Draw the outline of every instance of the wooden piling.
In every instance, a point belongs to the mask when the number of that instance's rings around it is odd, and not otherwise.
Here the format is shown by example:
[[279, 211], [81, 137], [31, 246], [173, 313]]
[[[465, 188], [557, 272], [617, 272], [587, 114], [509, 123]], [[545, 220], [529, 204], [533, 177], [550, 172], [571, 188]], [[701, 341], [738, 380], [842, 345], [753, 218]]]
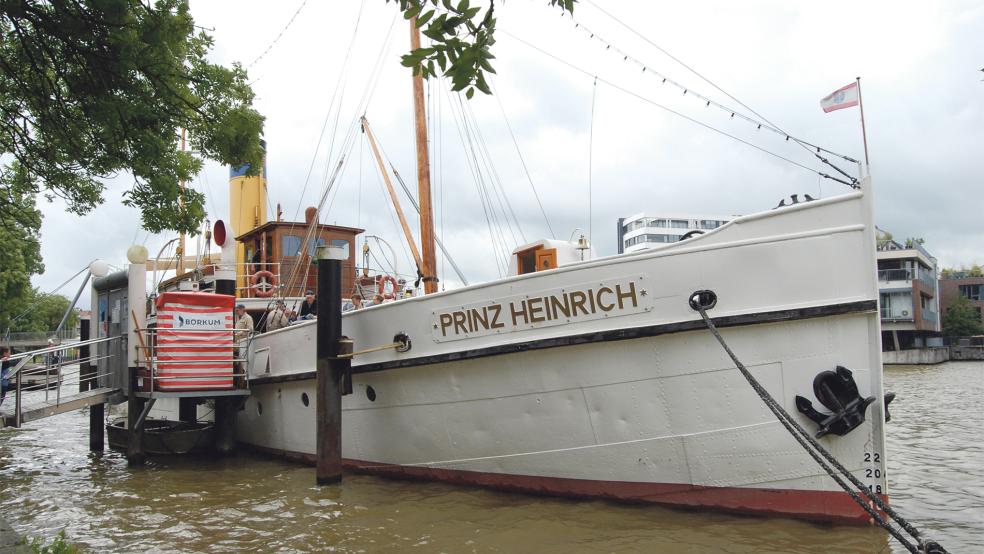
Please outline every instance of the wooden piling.
[[179, 412], [178, 419], [183, 422], [195, 423], [197, 420], [197, 414], [198, 398], [179, 398]]
[[128, 396], [127, 407], [128, 411], [127, 418], [128, 439], [127, 460], [129, 466], [141, 466], [145, 461], [145, 455], [142, 442], [143, 424], [141, 417], [144, 407], [144, 399], [137, 397], [138, 367], [128, 367], [128, 373], [129, 377], [128, 382], [129, 386], [127, 392]]
[[103, 452], [105, 444], [105, 427], [104, 423], [105, 411], [105, 403], [92, 404], [89, 408], [89, 447], [91, 452]]
[[338, 359], [341, 349], [341, 260], [323, 258], [318, 260], [318, 317], [317, 321], [316, 422], [316, 481], [319, 486], [340, 482], [342, 478], [341, 449], [341, 414], [342, 378], [351, 359]]
[[217, 454], [224, 455], [230, 454], [234, 451], [236, 446], [235, 433], [235, 421], [238, 410], [238, 398], [225, 396], [215, 397], [214, 426], [215, 430], [214, 449]]

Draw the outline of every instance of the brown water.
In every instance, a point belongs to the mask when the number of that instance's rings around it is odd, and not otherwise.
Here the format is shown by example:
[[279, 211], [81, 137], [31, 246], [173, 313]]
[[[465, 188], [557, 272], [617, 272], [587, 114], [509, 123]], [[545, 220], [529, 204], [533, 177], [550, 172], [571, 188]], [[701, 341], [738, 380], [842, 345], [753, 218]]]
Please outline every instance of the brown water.
[[[596, 502], [567, 501], [435, 484], [403, 482], [348, 474], [341, 486], [316, 488], [312, 468], [246, 454], [218, 461], [152, 461], [144, 468], [131, 471], [118, 453], [90, 454], [87, 448], [87, 416], [76, 411], [23, 429], [0, 431], [0, 513], [19, 533], [49, 537], [65, 528], [69, 539], [93, 551], [142, 552], [215, 552], [251, 550], [257, 552], [522, 552], [827, 553], [904, 552], [879, 529], [819, 526], [790, 520], [742, 517]], [[890, 495], [896, 510], [953, 552], [984, 552], [984, 445], [980, 436], [984, 421], [984, 362], [959, 362], [930, 367], [890, 367], [885, 371], [887, 389], [898, 392], [888, 430]]]

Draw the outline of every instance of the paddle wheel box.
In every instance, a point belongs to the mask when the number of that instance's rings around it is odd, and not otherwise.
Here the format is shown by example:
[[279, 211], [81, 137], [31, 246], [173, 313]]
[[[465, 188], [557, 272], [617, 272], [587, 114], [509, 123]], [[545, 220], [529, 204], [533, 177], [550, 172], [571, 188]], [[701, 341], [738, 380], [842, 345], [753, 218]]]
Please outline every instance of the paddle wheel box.
[[[234, 388], [234, 361], [233, 308], [235, 300], [234, 296], [197, 292], [164, 292], [156, 299], [157, 321], [154, 344], [155, 369], [153, 390], [179, 392], [206, 390], [225, 390]], [[144, 387], [150, 386], [149, 379], [144, 379]]]

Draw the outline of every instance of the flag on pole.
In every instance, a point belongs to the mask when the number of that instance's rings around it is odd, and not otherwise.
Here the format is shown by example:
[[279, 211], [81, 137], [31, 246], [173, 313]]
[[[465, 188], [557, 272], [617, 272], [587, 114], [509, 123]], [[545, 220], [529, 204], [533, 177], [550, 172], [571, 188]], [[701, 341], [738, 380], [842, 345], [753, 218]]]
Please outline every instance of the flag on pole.
[[858, 83], [854, 82], [841, 88], [825, 97], [820, 101], [821, 107], [825, 113], [859, 105], [859, 96]]

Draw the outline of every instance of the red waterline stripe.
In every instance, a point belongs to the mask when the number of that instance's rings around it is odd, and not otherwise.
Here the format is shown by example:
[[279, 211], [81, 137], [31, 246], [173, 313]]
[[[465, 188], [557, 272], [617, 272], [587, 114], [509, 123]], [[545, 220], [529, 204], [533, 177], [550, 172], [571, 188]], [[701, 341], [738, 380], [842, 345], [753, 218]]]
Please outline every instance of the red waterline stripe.
[[[491, 473], [396, 465], [349, 459], [343, 459], [343, 467], [351, 471], [400, 479], [437, 481], [539, 495], [584, 499], [602, 499], [630, 503], [647, 503], [670, 507], [694, 509], [700, 508], [729, 513], [786, 517], [847, 525], [868, 525], [872, 523], [869, 516], [845, 492], [702, 486], [683, 484], [589, 480]], [[250, 449], [313, 465], [316, 461], [315, 455], [242, 443]], [[888, 502], [888, 495], [880, 495], [883, 501]]]

